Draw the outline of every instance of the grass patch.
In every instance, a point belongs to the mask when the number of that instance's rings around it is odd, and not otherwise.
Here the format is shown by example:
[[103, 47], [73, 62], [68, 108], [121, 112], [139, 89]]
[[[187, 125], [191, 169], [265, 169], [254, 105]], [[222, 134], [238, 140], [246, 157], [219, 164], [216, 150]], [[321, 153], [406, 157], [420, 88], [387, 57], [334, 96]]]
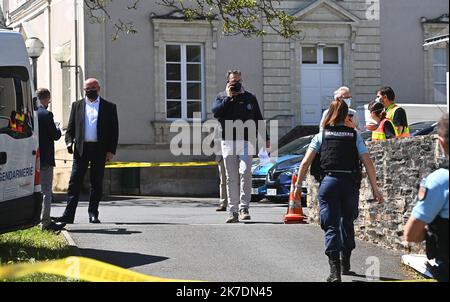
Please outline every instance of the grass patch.
[[[43, 231], [38, 226], [30, 229], [7, 233], [0, 235], [0, 265], [29, 262], [30, 263], [65, 258], [71, 255], [70, 248], [62, 235], [57, 235], [51, 232]], [[38, 282], [57, 282], [68, 281], [65, 277], [43, 274], [34, 274], [23, 278], [12, 280], [0, 280], [1, 281]]]

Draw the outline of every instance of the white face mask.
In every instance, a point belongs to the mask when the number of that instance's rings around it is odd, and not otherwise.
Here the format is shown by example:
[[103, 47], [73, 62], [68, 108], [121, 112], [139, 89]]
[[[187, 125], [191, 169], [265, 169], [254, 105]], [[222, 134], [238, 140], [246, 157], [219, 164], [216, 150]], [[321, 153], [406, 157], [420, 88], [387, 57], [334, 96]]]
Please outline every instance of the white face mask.
[[352, 99], [350, 98], [346, 98], [348, 99], [344, 99], [344, 102], [348, 105], [346, 106], [351, 107], [352, 101]]

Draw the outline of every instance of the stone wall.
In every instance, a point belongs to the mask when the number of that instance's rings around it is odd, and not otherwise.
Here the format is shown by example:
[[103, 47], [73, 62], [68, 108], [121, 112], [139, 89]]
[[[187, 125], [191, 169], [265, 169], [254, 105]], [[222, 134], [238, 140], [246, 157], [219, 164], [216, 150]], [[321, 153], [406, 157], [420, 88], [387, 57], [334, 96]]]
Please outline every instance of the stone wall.
[[[379, 187], [385, 198], [385, 203], [381, 205], [373, 201], [370, 185], [367, 176], [363, 180], [360, 192], [359, 216], [355, 223], [355, 233], [358, 238], [387, 248], [418, 253], [424, 252], [424, 244], [409, 245], [403, 241], [403, 228], [409, 217], [416, 202], [416, 197], [420, 180], [439, 167], [448, 166], [448, 161], [440, 149], [437, 141], [430, 136], [412, 138], [369, 143], [369, 151], [377, 171], [377, 180]], [[308, 193], [309, 222], [319, 224], [319, 211], [317, 199], [318, 184], [309, 174], [307, 180], [309, 184]]]

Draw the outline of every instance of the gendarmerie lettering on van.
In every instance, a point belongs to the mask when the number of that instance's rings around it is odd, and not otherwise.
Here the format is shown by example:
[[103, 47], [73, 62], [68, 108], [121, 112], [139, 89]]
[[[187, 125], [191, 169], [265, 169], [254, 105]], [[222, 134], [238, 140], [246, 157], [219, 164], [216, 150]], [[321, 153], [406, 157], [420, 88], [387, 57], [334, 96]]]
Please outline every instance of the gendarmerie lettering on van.
[[0, 233], [31, 227], [39, 223], [42, 204], [41, 191], [39, 181], [38, 119], [33, 99], [34, 90], [31, 83], [29, 60], [23, 38], [20, 34], [9, 30], [0, 30]]

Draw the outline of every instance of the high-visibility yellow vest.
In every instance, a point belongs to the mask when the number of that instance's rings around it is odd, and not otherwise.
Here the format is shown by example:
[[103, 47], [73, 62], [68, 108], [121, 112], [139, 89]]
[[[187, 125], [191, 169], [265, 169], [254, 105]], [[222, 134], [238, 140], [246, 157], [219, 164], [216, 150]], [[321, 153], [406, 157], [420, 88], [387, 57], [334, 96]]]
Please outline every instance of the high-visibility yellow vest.
[[[386, 110], [386, 116], [392, 123], [396, 111], [400, 108], [397, 104], [391, 104]], [[410, 137], [410, 133], [409, 128], [408, 126], [404, 126], [403, 131], [400, 133], [398, 133], [397, 137], [402, 138], [406, 137]], [[395, 126], [394, 128], [397, 130]]]
[[11, 119], [10, 117], [9, 128], [12, 130], [19, 133], [24, 133], [25, 125], [25, 114], [21, 113], [15, 112], [15, 114], [12, 114]]
[[395, 132], [395, 137], [398, 137], [398, 133], [396, 128], [394, 124], [388, 119], [387, 118], [383, 120], [382, 120], [376, 130], [372, 132], [372, 141], [386, 140], [386, 135], [384, 131], [385, 127], [385, 123], [387, 122], [391, 124]]

